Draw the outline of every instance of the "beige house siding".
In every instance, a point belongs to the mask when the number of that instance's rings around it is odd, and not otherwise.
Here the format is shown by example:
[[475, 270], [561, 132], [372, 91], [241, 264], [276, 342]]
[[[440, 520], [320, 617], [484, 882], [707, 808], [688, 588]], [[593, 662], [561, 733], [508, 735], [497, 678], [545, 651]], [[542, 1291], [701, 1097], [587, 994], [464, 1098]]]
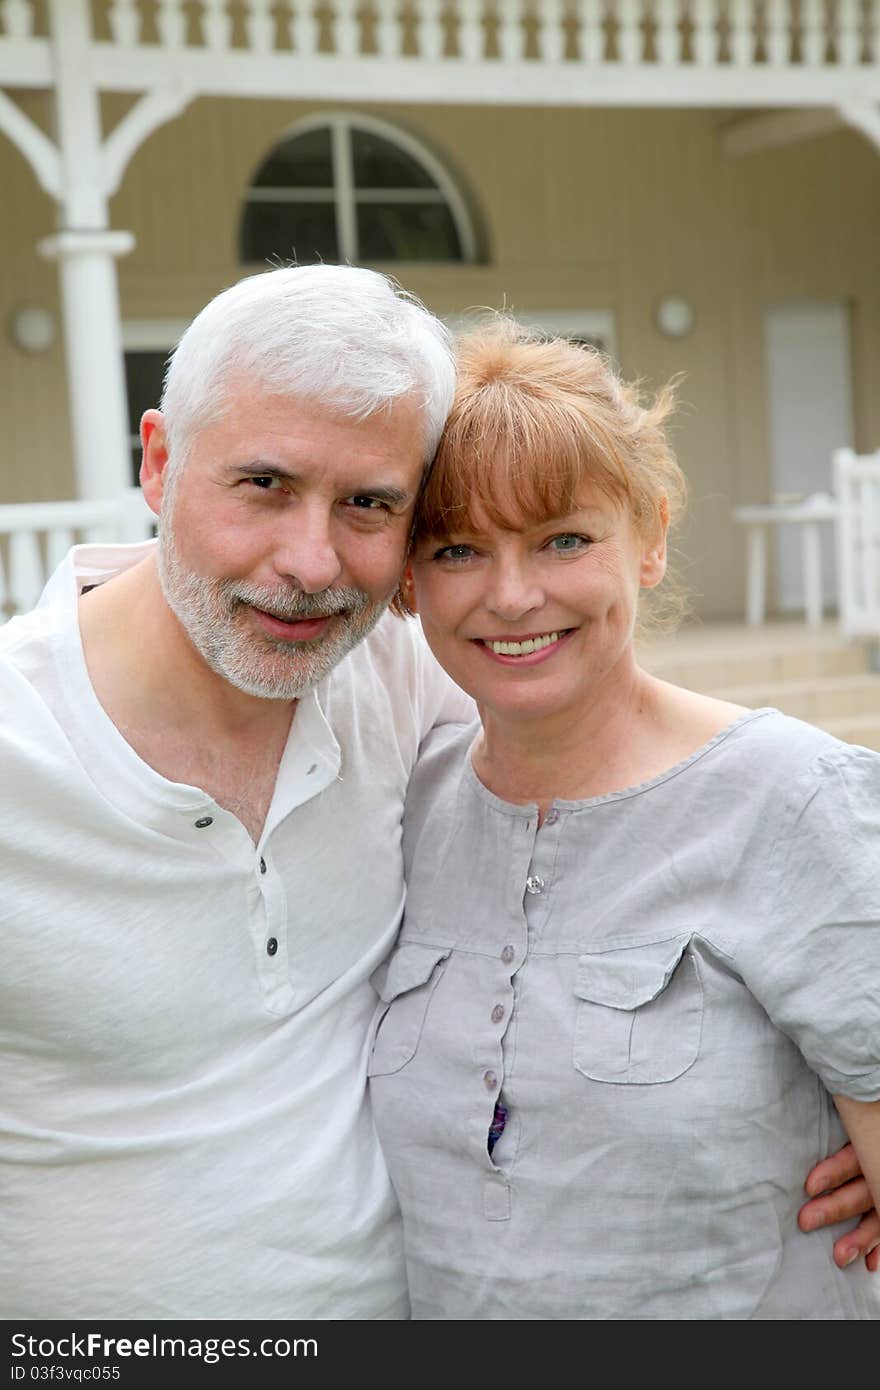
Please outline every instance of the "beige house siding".
[[[770, 484], [762, 314], [767, 303], [788, 299], [847, 298], [852, 304], [856, 447], [880, 447], [880, 277], [877, 270], [877, 228], [880, 224], [880, 159], [866, 141], [848, 130], [738, 159], [724, 156], [719, 139], [720, 116], [710, 111], [358, 106], [405, 128], [439, 155], [469, 196], [489, 255], [485, 265], [401, 267], [401, 279], [440, 313], [457, 315], [469, 305], [507, 305], [523, 311], [581, 308], [613, 310], [622, 370], [654, 384], [683, 372], [676, 440], [692, 489], [692, 516], [681, 542], [697, 611], [716, 616], [741, 611], [743, 541], [728, 519], [733, 503], [764, 500]], [[125, 318], [185, 319], [242, 272], [235, 254], [241, 201], [250, 176], [274, 141], [299, 118], [322, 108], [314, 103], [203, 100], [152, 136], [134, 158], [112, 207], [113, 227], [134, 231], [138, 246], [118, 267]], [[0, 502], [72, 495], [73, 481], [67, 441], [66, 392], [60, 339], [48, 353], [29, 358], [11, 347], [6, 333], [0, 335], [0, 409], [4, 423], [0, 460]], [[36, 257], [35, 242], [54, 227], [54, 209], [11, 144], [0, 140], [0, 184], [5, 190], [0, 277], [0, 320], [24, 301], [58, 309], [55, 268]], [[674, 342], [659, 335], [651, 314], [659, 293], [683, 293], [697, 311], [692, 335]], [[125, 105], [107, 101], [106, 123], [111, 126]]]

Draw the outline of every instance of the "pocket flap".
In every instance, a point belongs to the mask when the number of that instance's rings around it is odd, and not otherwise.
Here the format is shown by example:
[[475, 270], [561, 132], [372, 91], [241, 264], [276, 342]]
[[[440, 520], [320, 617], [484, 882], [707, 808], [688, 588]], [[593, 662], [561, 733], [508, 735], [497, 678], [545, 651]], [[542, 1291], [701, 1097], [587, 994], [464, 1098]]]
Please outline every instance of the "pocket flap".
[[575, 993], [579, 998], [615, 1009], [633, 1010], [657, 997], [667, 986], [691, 939], [690, 934], [658, 941], [579, 956]]
[[427, 982], [438, 963], [448, 958], [451, 953], [449, 949], [407, 942], [400, 945], [387, 961], [377, 968], [371, 977], [371, 983], [383, 1002], [390, 1003], [398, 996]]

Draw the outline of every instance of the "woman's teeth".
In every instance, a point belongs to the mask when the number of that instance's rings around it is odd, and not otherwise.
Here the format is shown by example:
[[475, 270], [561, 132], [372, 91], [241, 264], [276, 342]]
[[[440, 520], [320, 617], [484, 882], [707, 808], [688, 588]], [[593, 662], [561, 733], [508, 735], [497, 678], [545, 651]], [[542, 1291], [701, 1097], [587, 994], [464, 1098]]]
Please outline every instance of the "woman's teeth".
[[558, 632], [552, 632], [543, 635], [521, 641], [486, 641], [485, 643], [495, 654], [517, 656], [526, 655], [545, 648], [557, 642], [562, 634]]

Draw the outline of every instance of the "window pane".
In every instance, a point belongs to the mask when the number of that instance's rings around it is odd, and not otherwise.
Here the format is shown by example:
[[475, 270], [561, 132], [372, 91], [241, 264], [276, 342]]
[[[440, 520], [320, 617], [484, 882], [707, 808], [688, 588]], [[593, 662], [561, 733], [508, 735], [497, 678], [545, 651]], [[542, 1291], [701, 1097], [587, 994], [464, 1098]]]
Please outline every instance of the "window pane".
[[129, 430], [132, 458], [132, 482], [137, 484], [141, 455], [139, 436], [140, 419], [145, 410], [159, 407], [161, 397], [165, 365], [171, 348], [165, 350], [134, 350], [125, 352], [124, 360]]
[[245, 264], [279, 258], [284, 261], [294, 259], [301, 264], [320, 260], [336, 262], [339, 258], [336, 230], [335, 206], [331, 203], [292, 204], [288, 203], [257, 203], [247, 206], [243, 219], [240, 258]]
[[438, 260], [454, 261], [462, 259], [460, 242], [448, 207], [444, 204], [363, 204], [358, 206], [359, 257], [366, 261], [419, 260], [433, 261]]
[[171, 350], [171, 344], [166, 350], [136, 350], [126, 351], [124, 356], [129, 426], [130, 434], [138, 434], [142, 414], [147, 409], [159, 407], [161, 397], [165, 365]]
[[333, 170], [330, 129], [325, 127], [293, 138], [275, 148], [262, 165], [253, 182], [253, 186], [279, 188], [296, 187], [333, 188]]
[[388, 141], [365, 131], [353, 130], [351, 134], [355, 184], [356, 188], [437, 188], [436, 182], [414, 158]]

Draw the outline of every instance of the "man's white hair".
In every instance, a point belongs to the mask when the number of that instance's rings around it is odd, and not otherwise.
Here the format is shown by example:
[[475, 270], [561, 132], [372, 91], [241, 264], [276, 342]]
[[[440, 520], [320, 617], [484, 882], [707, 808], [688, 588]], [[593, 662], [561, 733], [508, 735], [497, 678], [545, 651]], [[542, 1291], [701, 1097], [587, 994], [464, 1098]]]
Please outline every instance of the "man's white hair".
[[433, 457], [454, 393], [454, 370], [450, 333], [419, 301], [389, 277], [360, 267], [319, 265], [279, 268], [246, 278], [213, 298], [191, 323], [173, 352], [166, 374], [162, 403], [172, 470], [185, 459], [196, 430], [221, 417], [230, 403], [230, 390], [240, 380], [272, 394], [298, 396], [355, 419], [364, 419], [406, 397], [415, 400], [424, 413], [426, 467]]

